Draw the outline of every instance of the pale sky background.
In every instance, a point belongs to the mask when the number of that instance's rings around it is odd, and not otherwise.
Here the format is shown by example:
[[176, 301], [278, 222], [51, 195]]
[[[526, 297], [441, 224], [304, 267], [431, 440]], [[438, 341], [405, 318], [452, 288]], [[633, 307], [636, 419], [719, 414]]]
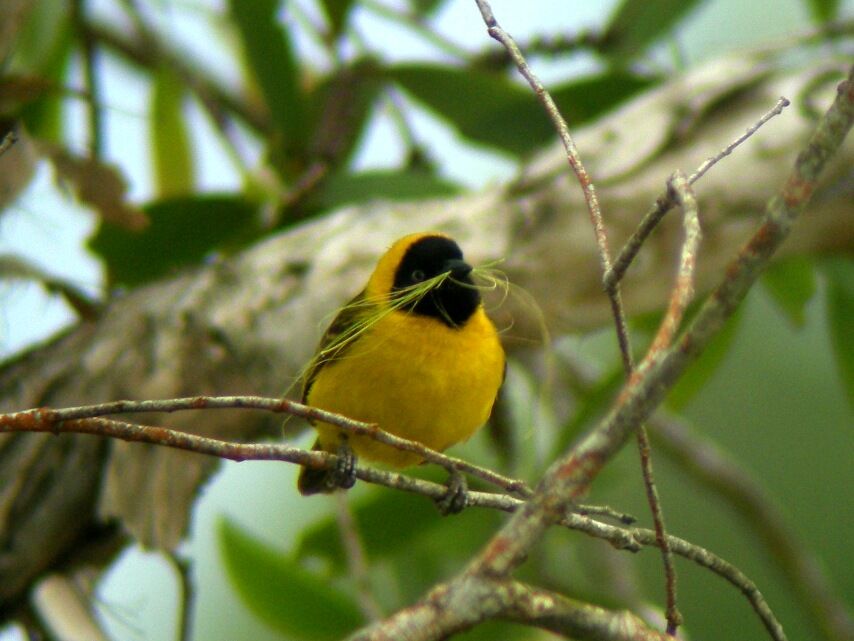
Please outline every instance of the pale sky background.
[[[36, 179], [13, 207], [0, 218], [0, 253], [13, 252], [94, 292], [102, 286], [102, 270], [82, 245], [94, 227], [93, 217], [54, 187], [48, 167], [41, 165]], [[298, 532], [318, 509], [312, 502], [301, 502], [259, 521], [257, 516], [275, 491], [291, 494], [296, 466], [256, 463], [241, 466], [228, 464], [200, 501], [195, 514], [195, 536], [186, 550], [209, 561], [196, 567], [197, 577], [204, 584], [216, 554], [210, 532], [212, 520], [225, 513], [252, 525], [254, 531], [276, 541], [287, 531]], [[115, 638], [135, 641], [176, 638], [171, 615], [179, 598], [170, 566], [158, 556], [132, 547], [110, 571], [100, 591], [103, 617]], [[717, 0], [695, 12], [679, 30], [679, 48], [691, 64], [725, 48], [744, 46], [803, 29], [809, 22], [801, 0]], [[127, 171], [132, 200], [143, 202], [153, 194], [147, 146], [147, 109], [150, 89], [129, 67], [105, 59], [106, 157], [118, 160]], [[46, 296], [37, 285], [0, 283], [0, 358], [52, 334], [73, 319], [62, 301]], [[517, 167], [508, 159], [464, 143], [433, 116], [419, 109], [411, 121], [417, 137], [440, 163], [446, 175], [474, 189], [511, 177]], [[549, 0], [535, 1], [493, 0], [493, 10], [501, 25], [520, 41], [533, 34], [574, 31], [602, 24], [617, 1]], [[239, 77], [228, 47], [210, 45], [211, 26], [201, 6], [222, 6], [214, 0], [186, 0], [179, 2], [152, 2], [151, 17], [192, 55], [226, 80]], [[240, 185], [240, 177], [219, 145], [203, 114], [193, 105], [188, 105], [196, 148], [198, 191], [236, 190]], [[362, 35], [383, 35], [370, 45], [392, 61], [442, 57], [435, 49], [393, 24], [361, 10], [355, 18]], [[449, 39], [476, 51], [495, 43], [488, 37], [473, 0], [451, 0], [433, 22]], [[388, 118], [376, 116], [354, 164], [361, 168], [390, 166], [402, 155]], [[533, 59], [534, 71], [545, 81], [566, 77], [569, 71], [591, 71], [595, 63], [582, 56], [567, 64]], [[249, 615], [229, 612], [230, 624], [242, 631], [241, 637], [262, 641], [276, 637]], [[114, 3], [109, 0], [91, 0], [88, 4], [102, 15], [116, 17]], [[204, 639], [218, 630], [205, 628], [211, 618], [202, 613], [195, 638]], [[85, 121], [81, 104], [67, 113], [72, 127]], [[220, 601], [215, 598], [202, 601], [200, 608], [215, 608]], [[313, 14], [311, 1], [301, 0], [297, 3]], [[0, 635], [0, 641], [18, 638], [10, 633]], [[309, 51], [313, 45], [301, 40], [297, 44]], [[664, 59], [671, 55], [668, 47], [659, 52]], [[84, 136], [75, 141], [82, 149]]]

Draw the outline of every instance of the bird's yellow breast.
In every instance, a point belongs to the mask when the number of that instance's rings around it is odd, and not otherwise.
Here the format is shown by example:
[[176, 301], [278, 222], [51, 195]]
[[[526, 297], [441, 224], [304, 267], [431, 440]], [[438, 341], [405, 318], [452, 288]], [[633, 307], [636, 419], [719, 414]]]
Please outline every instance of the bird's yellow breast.
[[[308, 404], [359, 420], [378, 424], [382, 429], [440, 451], [471, 436], [488, 418], [503, 377], [504, 353], [493, 325], [480, 306], [461, 328], [452, 328], [437, 319], [399, 311], [388, 313], [355, 341], [339, 359], [324, 364], [312, 384], [307, 397]], [[420, 462], [419, 456], [397, 450], [368, 438], [351, 436], [348, 442], [358, 456], [402, 468]], [[324, 423], [317, 423], [321, 447], [334, 452], [340, 443], [339, 429]]]

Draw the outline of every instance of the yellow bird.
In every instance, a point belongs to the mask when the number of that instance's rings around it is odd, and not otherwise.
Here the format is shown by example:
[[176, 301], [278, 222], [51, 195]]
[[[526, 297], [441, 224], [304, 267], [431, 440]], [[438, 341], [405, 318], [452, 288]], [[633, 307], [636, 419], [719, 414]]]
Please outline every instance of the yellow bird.
[[[339, 312], [326, 331], [303, 379], [303, 403], [365, 422], [374, 423], [386, 431], [440, 451], [468, 438], [487, 421], [504, 376], [505, 358], [495, 326], [487, 316], [471, 276], [472, 267], [464, 261], [462, 251], [454, 240], [440, 232], [410, 234], [396, 241], [380, 259], [364, 290]], [[333, 425], [317, 421], [318, 438], [314, 448], [339, 454], [339, 465], [334, 470], [302, 469], [298, 482], [298, 489], [304, 496], [353, 485], [354, 455], [400, 469], [421, 462], [421, 457], [361, 436], [347, 435]], [[463, 477], [452, 475], [443, 511], [459, 511], [465, 505], [465, 486]]]

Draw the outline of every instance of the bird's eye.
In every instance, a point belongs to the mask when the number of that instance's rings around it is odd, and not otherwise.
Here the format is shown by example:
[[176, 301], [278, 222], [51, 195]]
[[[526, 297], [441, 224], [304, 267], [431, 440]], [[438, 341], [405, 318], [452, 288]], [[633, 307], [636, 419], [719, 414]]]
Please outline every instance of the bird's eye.
[[424, 271], [419, 269], [415, 269], [411, 274], [411, 278], [413, 282], [420, 282], [424, 280], [426, 276]]

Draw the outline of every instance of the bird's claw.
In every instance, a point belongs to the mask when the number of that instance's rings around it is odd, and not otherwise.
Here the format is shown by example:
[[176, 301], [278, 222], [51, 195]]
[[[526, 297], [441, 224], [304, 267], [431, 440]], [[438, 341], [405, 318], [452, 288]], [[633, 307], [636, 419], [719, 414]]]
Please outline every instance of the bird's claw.
[[468, 505], [468, 489], [465, 476], [457, 470], [450, 471], [450, 473], [447, 483], [447, 490], [443, 496], [436, 500], [437, 507], [442, 515], [445, 516], [461, 512]]
[[340, 489], [349, 489], [355, 484], [356, 478], [355, 472], [357, 457], [348, 443], [346, 439], [342, 439], [340, 444], [336, 452], [337, 460], [334, 467], [328, 470], [325, 480], [325, 484], [329, 490]]

